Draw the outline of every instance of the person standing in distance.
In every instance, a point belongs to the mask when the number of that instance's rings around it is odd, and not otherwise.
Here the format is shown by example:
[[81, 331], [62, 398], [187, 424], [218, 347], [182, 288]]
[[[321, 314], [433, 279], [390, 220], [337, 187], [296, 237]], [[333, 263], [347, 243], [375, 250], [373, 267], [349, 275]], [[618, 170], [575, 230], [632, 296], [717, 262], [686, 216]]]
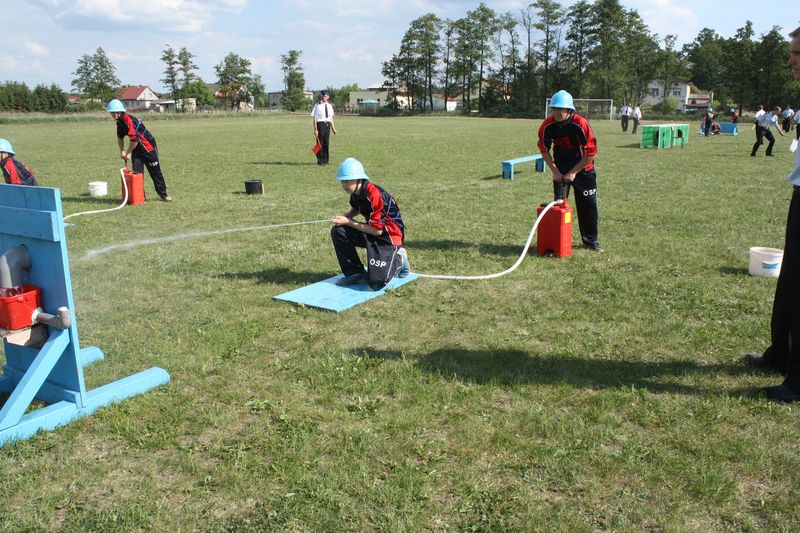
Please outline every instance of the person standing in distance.
[[573, 97], [564, 89], [554, 94], [550, 102], [550, 116], [543, 121], [538, 131], [538, 147], [545, 163], [552, 172], [555, 200], [562, 199], [571, 184], [575, 190], [575, 200], [581, 237], [585, 247], [598, 252], [603, 251], [598, 239], [597, 181], [594, 166], [597, 149], [595, 137], [587, 120], [575, 112]]
[[[107, 106], [107, 110], [116, 121], [118, 146], [120, 151], [120, 158], [126, 161], [131, 159], [133, 171], [141, 174], [145, 165], [152, 180], [156, 191], [160, 198], [166, 202], [171, 202], [172, 198], [167, 191], [167, 186], [161, 168], [156, 140], [153, 136], [145, 127], [142, 121], [134, 116], [127, 113], [123, 103], [117, 99], [112, 99]], [[124, 139], [127, 135], [129, 139], [128, 150], [124, 146]]]
[[637, 103], [632, 113], [633, 119], [633, 123], [632, 134], [636, 135], [640, 121], [643, 115], [640, 107]]
[[622, 106], [620, 113], [621, 119], [621, 128], [623, 133], [627, 132], [631, 112], [631, 108], [627, 103]]
[[778, 125], [778, 118], [781, 112], [780, 106], [775, 106], [772, 111], [763, 114], [756, 120], [755, 125], [756, 140], [751, 151], [751, 156], [755, 157], [758, 149], [763, 143], [764, 136], [769, 142], [765, 155], [768, 156], [773, 156], [772, 152], [775, 141], [775, 139], [770, 130], [774, 126], [776, 130], [781, 136], [785, 136]]
[[320, 91], [319, 101], [313, 108], [311, 112], [314, 128], [315, 137], [320, 141], [321, 148], [317, 155], [317, 165], [327, 165], [329, 162], [329, 146], [330, 132], [337, 133], [334, 123], [334, 113], [333, 106], [329, 102], [330, 97], [327, 90]]
[[[751, 353], [745, 356], [746, 361], [752, 365], [776, 371], [786, 375], [782, 384], [763, 389], [763, 393], [771, 400], [783, 402], [793, 402], [800, 401], [800, 304], [800, 225], [800, 149], [795, 151], [794, 168], [788, 177], [792, 190], [792, 194], [787, 221], [784, 254], [775, 294], [771, 320], [771, 346], [761, 355]], [[792, 69], [795, 80], [800, 81], [800, 26], [791, 33], [790, 56], [788, 63]]]

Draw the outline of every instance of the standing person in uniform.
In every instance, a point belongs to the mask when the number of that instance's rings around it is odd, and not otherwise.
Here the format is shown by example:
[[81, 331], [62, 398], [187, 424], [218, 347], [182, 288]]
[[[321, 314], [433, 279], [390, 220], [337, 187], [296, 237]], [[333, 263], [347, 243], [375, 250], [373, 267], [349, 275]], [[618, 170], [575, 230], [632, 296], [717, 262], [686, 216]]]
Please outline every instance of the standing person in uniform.
[[633, 110], [632, 117], [633, 115], [633, 125], [632, 134], [636, 134], [641, 119], [643, 115], [639, 105], [636, 105]]
[[796, 127], [796, 139], [800, 141], [800, 109], [798, 109], [793, 118], [793, 122], [795, 123]]
[[554, 94], [550, 102], [550, 116], [545, 119], [538, 130], [538, 147], [542, 154], [544, 162], [552, 170], [555, 200], [562, 199], [572, 185], [575, 191], [575, 200], [580, 231], [584, 246], [600, 253], [602, 248], [598, 240], [597, 180], [594, 165], [597, 149], [595, 137], [587, 120], [575, 112], [573, 97], [565, 89]]
[[755, 157], [758, 149], [763, 143], [764, 136], [769, 142], [766, 151], [766, 156], [773, 156], [772, 150], [775, 142], [775, 139], [770, 130], [773, 125], [780, 135], [784, 137], [784, 134], [778, 126], [778, 117], [781, 112], [780, 106], [775, 106], [772, 111], [762, 114], [756, 121], [755, 125], [756, 141], [753, 146], [751, 156]]
[[15, 153], [11, 144], [7, 139], [0, 139], [0, 165], [6, 183], [9, 184], [33, 186], [37, 186], [38, 183], [32, 171], [23, 163], [15, 159]]
[[626, 103], [621, 109], [620, 113], [621, 117], [621, 127], [623, 133], [627, 132], [631, 111], [630, 106]]
[[329, 146], [330, 132], [337, 133], [334, 123], [334, 113], [333, 106], [329, 102], [330, 97], [328, 91], [321, 90], [319, 102], [314, 106], [311, 112], [314, 128], [315, 137], [320, 141], [321, 148], [317, 155], [317, 165], [327, 165], [329, 162]]
[[[120, 157], [125, 161], [131, 159], [133, 171], [141, 174], [145, 165], [152, 180], [156, 191], [160, 198], [166, 202], [172, 202], [172, 197], [168, 194], [166, 183], [161, 168], [156, 140], [153, 136], [145, 127], [142, 121], [134, 116], [127, 113], [123, 104], [119, 99], [112, 99], [107, 106], [107, 110], [116, 121], [118, 146], [120, 151]], [[124, 139], [127, 135], [129, 139], [128, 150], [124, 146]]]
[[[792, 187], [792, 195], [788, 215], [783, 260], [777, 284], [773, 306], [771, 322], [771, 346], [761, 355], [749, 353], [745, 358], [749, 364], [779, 372], [786, 376], [782, 384], [763, 389], [763, 393], [771, 400], [783, 402], [793, 402], [800, 401], [800, 307], [798, 303], [800, 299], [800, 149], [795, 152], [794, 169], [787, 177]], [[791, 33], [790, 56], [788, 63], [792, 68], [795, 80], [800, 81], [800, 26]]]
[[[333, 217], [331, 221], [334, 225], [330, 233], [339, 264], [344, 277], [338, 281], [337, 285], [346, 286], [358, 283], [365, 279], [368, 285], [374, 290], [380, 290], [396, 276], [401, 278], [409, 275], [410, 269], [406, 251], [402, 247], [404, 240], [404, 225], [398, 205], [393, 196], [377, 185], [373, 184], [365, 172], [362, 164], [354, 158], [347, 158], [339, 166], [336, 178], [340, 182], [344, 191], [350, 194], [349, 202], [351, 209], [345, 214]], [[366, 248], [368, 263], [367, 272], [357, 252], [356, 247]], [[360, 222], [353, 218], [359, 215], [363, 216], [366, 222]]]
[[714, 117], [713, 108], [709, 106], [705, 114], [704, 125], [704, 134], [707, 138], [711, 132], [712, 126], [714, 122]]
[[791, 106], [787, 104], [786, 109], [781, 113], [783, 132], [789, 132], [791, 128], [791, 123], [795, 113]]

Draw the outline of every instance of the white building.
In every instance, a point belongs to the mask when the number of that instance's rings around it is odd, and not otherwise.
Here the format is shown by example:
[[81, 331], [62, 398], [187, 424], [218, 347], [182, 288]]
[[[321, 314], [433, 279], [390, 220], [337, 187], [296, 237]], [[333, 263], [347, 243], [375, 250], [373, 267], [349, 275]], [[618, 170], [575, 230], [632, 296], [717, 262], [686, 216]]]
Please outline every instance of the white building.
[[653, 105], [659, 104], [667, 97], [671, 97], [677, 100], [678, 108], [681, 112], [688, 112], [692, 110], [701, 110], [707, 108], [713, 99], [713, 93], [700, 93], [694, 85], [687, 81], [680, 81], [672, 83], [670, 88], [665, 91], [663, 85], [663, 81], [651, 81], [647, 87], [643, 103]]
[[127, 110], [150, 110], [152, 106], [157, 111], [159, 96], [147, 86], [124, 86], [119, 89], [120, 99]]

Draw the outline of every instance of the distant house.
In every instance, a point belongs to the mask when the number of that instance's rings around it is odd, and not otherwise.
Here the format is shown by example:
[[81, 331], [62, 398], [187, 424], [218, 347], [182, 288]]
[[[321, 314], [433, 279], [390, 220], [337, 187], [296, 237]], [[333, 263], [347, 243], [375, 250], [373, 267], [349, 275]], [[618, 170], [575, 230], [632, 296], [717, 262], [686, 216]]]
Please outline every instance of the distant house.
[[[269, 109], [283, 109], [282, 99], [285, 94], [285, 91], [279, 91], [275, 92], [267, 92], [267, 105]], [[307, 100], [312, 101], [314, 97], [314, 91], [304, 91], [304, 95]]]
[[662, 81], [653, 81], [648, 84], [643, 102], [645, 104], [655, 105], [660, 103], [667, 97], [671, 97], [677, 100], [679, 110], [684, 113], [696, 110], [702, 110], [708, 107], [713, 99], [713, 93], [700, 93], [696, 87], [691, 83], [687, 81], [680, 81], [673, 83], [669, 89], [665, 91]]
[[[360, 112], [368, 112], [373, 111], [378, 107], [390, 105], [392, 101], [390, 94], [391, 87], [383, 84], [377, 84], [364, 90], [350, 92], [349, 97], [349, 106], [353, 111]], [[461, 97], [448, 97], [445, 107], [445, 102], [444, 95], [435, 93], [433, 95], [433, 109], [438, 110], [455, 111], [461, 107]], [[395, 104], [398, 109], [408, 109], [412, 103], [412, 99], [403, 86], [395, 90], [391, 90]]]
[[128, 110], [150, 110], [152, 106], [155, 110], [159, 99], [158, 95], [147, 86], [123, 86], [118, 90], [119, 98]]

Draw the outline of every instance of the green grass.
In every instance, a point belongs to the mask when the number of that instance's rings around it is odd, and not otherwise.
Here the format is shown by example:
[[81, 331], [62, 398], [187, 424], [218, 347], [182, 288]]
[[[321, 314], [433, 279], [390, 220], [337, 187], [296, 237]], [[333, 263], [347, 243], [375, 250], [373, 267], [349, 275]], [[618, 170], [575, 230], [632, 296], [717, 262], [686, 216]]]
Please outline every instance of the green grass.
[[[776, 158], [749, 158], [752, 135], [747, 126], [737, 138], [692, 136], [685, 149], [643, 150], [614, 124], [596, 121], [602, 255], [577, 249], [571, 259], [528, 258], [514, 274], [484, 282], [418, 281], [339, 315], [274, 302], [271, 297], [333, 274], [338, 270], [326, 224], [182, 240], [83, 259], [88, 251], [119, 243], [189, 232], [322, 219], [347, 210], [346, 197], [333, 178], [337, 168], [314, 165], [309, 117], [261, 116], [252, 119], [170, 120], [152, 123], [174, 204], [151, 202], [116, 212], [75, 218], [67, 231], [81, 342], [103, 348], [107, 359], [84, 370], [90, 389], [157, 364], [171, 373], [172, 383], [51, 432], [0, 449], [0, 530], [422, 531], [797, 531], [800, 527], [800, 430], [797, 407], [771, 404], [754, 393], [780, 379], [743, 367], [742, 354], [766, 347], [775, 280], [747, 276], [748, 247], [758, 245], [781, 247], [790, 192], [785, 179], [792, 162], [782, 137]], [[539, 204], [553, 196], [549, 176], [522, 165], [513, 182], [499, 179], [501, 159], [533, 153], [538, 120], [340, 117], [332, 144], [333, 161], [357, 156], [375, 181], [396, 195], [405, 219], [412, 270], [428, 273], [483, 274], [504, 270], [517, 258]], [[65, 214], [112, 206], [114, 201], [89, 199], [87, 182], [106, 179], [116, 191], [119, 174], [113, 123], [6, 124], [2, 131], [44, 185], [61, 187]], [[263, 178], [266, 196], [245, 196], [243, 180]]]

